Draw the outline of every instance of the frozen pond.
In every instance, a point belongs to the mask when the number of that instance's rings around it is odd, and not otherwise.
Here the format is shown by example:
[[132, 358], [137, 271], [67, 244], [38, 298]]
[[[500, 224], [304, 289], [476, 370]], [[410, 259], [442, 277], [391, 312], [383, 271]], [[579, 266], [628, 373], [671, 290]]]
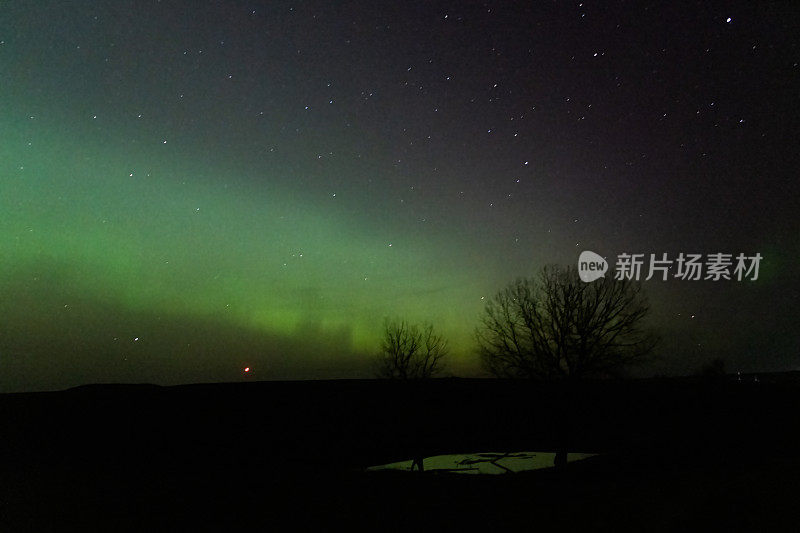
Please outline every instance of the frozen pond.
[[[427, 457], [423, 459], [425, 471], [444, 471], [468, 474], [497, 474], [512, 473], [551, 467], [554, 463], [555, 452], [482, 452], [484, 453], [445, 455]], [[369, 467], [368, 471], [385, 470], [411, 470], [412, 460]], [[568, 463], [596, 455], [585, 453], [568, 453]]]

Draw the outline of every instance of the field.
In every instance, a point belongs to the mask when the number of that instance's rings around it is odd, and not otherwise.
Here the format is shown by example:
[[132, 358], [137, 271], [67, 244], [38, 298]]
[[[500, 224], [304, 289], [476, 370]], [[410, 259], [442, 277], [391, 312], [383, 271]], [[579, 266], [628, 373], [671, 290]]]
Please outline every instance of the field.
[[[164, 387], [125, 385], [94, 386], [49, 393], [0, 395], [2, 441], [1, 530], [6, 531], [134, 531], [170, 528], [267, 530], [287, 520], [297, 527], [343, 525], [346, 529], [445, 529], [479, 525], [488, 529], [554, 527], [672, 530], [688, 528], [760, 530], [792, 524], [800, 474], [796, 375], [786, 374], [754, 378], [682, 379], [589, 382], [579, 385], [542, 385], [496, 380], [434, 380], [423, 383], [393, 383], [374, 381], [275, 382]], [[561, 468], [492, 476], [390, 471], [366, 472], [366, 467], [420, 456], [488, 450], [565, 450], [599, 454]]]

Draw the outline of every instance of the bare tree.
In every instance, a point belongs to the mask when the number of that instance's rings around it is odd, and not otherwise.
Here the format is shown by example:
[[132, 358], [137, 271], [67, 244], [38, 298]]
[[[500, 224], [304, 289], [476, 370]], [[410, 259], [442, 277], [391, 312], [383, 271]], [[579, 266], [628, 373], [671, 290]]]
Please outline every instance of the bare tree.
[[549, 380], [603, 375], [650, 354], [657, 339], [642, 327], [649, 308], [639, 283], [627, 279], [617, 280], [610, 276], [588, 283], [581, 281], [575, 267], [546, 266], [537, 278], [517, 280], [493, 297], [486, 305], [481, 326], [475, 331], [482, 363], [487, 370], [497, 377], [521, 377], [539, 380]]
[[[410, 380], [430, 378], [442, 368], [442, 359], [447, 353], [447, 342], [439, 335], [435, 333], [432, 325], [419, 326], [410, 324], [405, 321], [391, 321], [387, 319], [384, 323], [384, 332], [380, 351], [377, 357], [378, 368], [377, 373], [378, 377], [405, 381]], [[417, 449], [412, 459], [411, 469], [417, 468], [419, 472], [424, 472], [424, 453], [421, 448]]]
[[[617, 280], [609, 276], [589, 283], [581, 281], [576, 268], [550, 266], [543, 268], [538, 278], [517, 280], [496, 295], [486, 305], [481, 326], [475, 330], [481, 359], [485, 368], [497, 377], [519, 377], [540, 380], [572, 379], [606, 374], [648, 355], [655, 346], [656, 338], [644, 329], [642, 322], [650, 310], [640, 285], [627, 279]], [[558, 413], [557, 446], [554, 462], [557, 468], [563, 468], [567, 462], [570, 428], [570, 402], [558, 402], [555, 407]]]
[[439, 335], [435, 333], [432, 325], [419, 326], [410, 324], [405, 321], [394, 321], [386, 320], [384, 324], [384, 333], [380, 351], [378, 355], [378, 376], [383, 378], [398, 379], [416, 379], [429, 378], [442, 369], [442, 359], [447, 353], [447, 342]]

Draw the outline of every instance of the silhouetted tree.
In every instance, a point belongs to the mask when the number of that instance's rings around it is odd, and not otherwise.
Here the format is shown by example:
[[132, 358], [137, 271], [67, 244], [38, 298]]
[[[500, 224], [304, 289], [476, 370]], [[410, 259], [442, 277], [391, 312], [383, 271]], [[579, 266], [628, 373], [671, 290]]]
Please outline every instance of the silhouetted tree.
[[[391, 321], [387, 319], [384, 323], [384, 332], [380, 351], [377, 358], [378, 366], [377, 375], [382, 378], [401, 380], [405, 381], [429, 378], [442, 369], [442, 359], [447, 355], [447, 342], [439, 335], [435, 333], [432, 325], [419, 326], [410, 324], [405, 321]], [[424, 471], [424, 456], [419, 447], [413, 457], [411, 469], [417, 468], [420, 472]], [[417, 427], [414, 434], [419, 432]]]
[[378, 376], [382, 378], [399, 379], [418, 379], [429, 378], [442, 369], [442, 359], [447, 353], [447, 342], [439, 335], [435, 333], [432, 325], [419, 326], [410, 324], [405, 321], [392, 321], [386, 320], [384, 324], [384, 333], [380, 351], [378, 355]]
[[642, 319], [647, 315], [649, 308], [639, 283], [627, 279], [619, 280], [609, 276], [588, 283], [581, 281], [574, 267], [546, 266], [537, 278], [523, 278], [512, 283], [486, 303], [481, 326], [475, 331], [482, 363], [487, 371], [498, 377], [518, 377], [542, 380], [604, 375], [650, 353], [655, 346], [656, 338], [642, 327]]
[[[603, 375], [650, 354], [657, 340], [641, 326], [649, 308], [640, 284], [626, 279], [618, 280], [609, 275], [592, 282], [582, 282], [575, 267], [546, 266], [534, 279], [519, 279], [502, 290], [486, 304], [481, 326], [476, 329], [480, 357], [485, 369], [497, 377], [516, 377], [545, 381]], [[566, 464], [570, 429], [569, 416], [569, 401], [556, 403], [558, 445], [555, 458], [555, 467], [562, 467]]]

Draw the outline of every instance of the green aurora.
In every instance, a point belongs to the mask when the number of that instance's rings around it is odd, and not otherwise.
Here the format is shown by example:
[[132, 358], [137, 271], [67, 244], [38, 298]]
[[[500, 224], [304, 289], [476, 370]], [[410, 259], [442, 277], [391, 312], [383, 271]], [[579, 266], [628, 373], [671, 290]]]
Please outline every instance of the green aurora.
[[[368, 357], [378, 344], [384, 316], [431, 322], [451, 341], [451, 372], [472, 366], [471, 335], [484, 300], [504, 280], [495, 274], [496, 265], [444, 235], [414, 235], [420, 228], [402, 228], [404, 221], [375, 227], [340, 195], [316, 200], [277, 186], [252, 185], [223, 167], [208, 167], [166, 143], [137, 150], [83, 131], [64, 131], [58, 120], [31, 115], [3, 125], [3, 171], [13, 177], [0, 182], [0, 236], [2, 244], [2, 311], [8, 331], [3, 350], [20, 356], [7, 359], [0, 383], [21, 382], [31, 387], [61, 383], [65, 366], [71, 369], [67, 383], [81, 384], [99, 373], [101, 381], [153, 380], [160, 383], [217, 379], [218, 372], [233, 378], [247, 364], [260, 379], [299, 377], [312, 365], [316, 375], [339, 376], [356, 367], [356, 375], [368, 375]], [[203, 325], [231, 332], [212, 340], [199, 328]], [[148, 349], [150, 353], [137, 361], [138, 369], [124, 363]]]

